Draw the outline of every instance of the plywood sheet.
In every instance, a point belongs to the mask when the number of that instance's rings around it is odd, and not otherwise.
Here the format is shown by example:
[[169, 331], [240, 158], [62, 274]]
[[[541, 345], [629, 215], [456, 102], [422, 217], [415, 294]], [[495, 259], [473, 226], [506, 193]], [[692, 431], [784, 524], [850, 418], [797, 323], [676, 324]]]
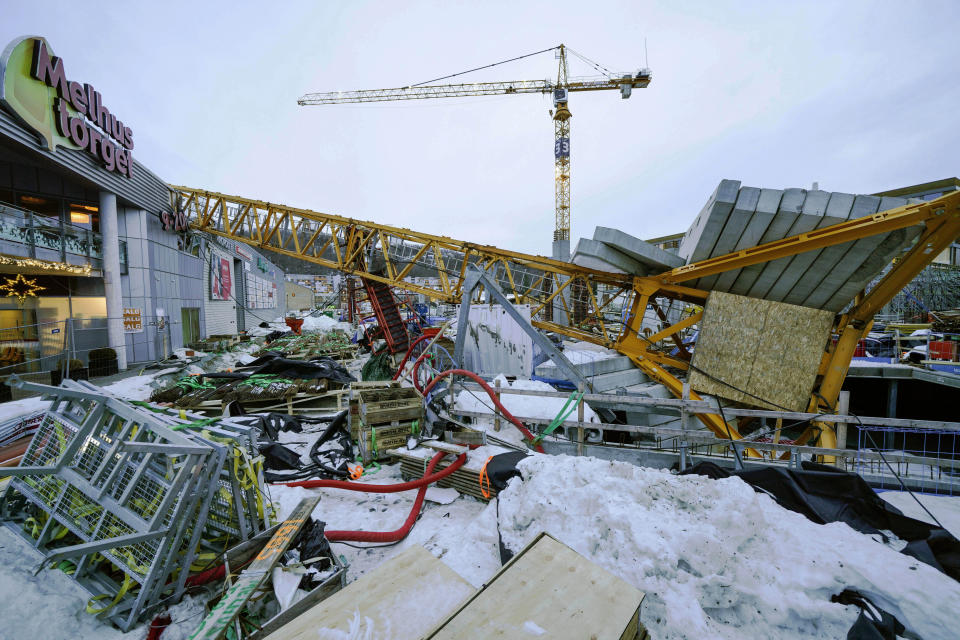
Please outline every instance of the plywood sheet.
[[428, 637], [432, 639], [518, 638], [539, 637], [559, 639], [632, 640], [638, 635], [639, 609], [644, 593], [596, 565], [547, 534], [542, 534], [511, 560], [489, 583]]
[[694, 390], [753, 406], [764, 408], [784, 408], [794, 411], [804, 411], [814, 384], [817, 370], [830, 333], [833, 317], [831, 312], [713, 291], [708, 298], [696, 347], [689, 381]]
[[460, 604], [474, 593], [473, 587], [424, 548], [417, 545], [409, 548], [309, 610], [269, 636], [269, 640], [316, 640], [324, 630], [330, 637], [339, 631], [343, 637], [361, 637], [390, 638], [394, 640], [417, 640], [458, 608]]

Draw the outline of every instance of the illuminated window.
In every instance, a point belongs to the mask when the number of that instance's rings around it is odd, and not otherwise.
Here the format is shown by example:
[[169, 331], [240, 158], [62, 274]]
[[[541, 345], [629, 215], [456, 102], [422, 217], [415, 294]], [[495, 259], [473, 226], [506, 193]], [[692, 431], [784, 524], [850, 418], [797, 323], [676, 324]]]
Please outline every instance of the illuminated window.
[[90, 229], [98, 226], [98, 207], [93, 205], [80, 204], [76, 203], [69, 203], [68, 207], [69, 215], [69, 221], [72, 225], [79, 226]]

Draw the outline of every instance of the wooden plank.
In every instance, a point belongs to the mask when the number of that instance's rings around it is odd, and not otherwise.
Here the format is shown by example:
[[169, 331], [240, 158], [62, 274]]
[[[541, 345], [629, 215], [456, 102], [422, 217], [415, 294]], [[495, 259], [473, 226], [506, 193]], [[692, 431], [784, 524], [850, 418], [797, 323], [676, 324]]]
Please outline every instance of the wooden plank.
[[599, 640], [635, 639], [639, 632], [639, 610], [644, 593], [578, 554], [546, 533], [541, 533], [535, 540], [509, 562], [476, 594], [428, 635], [428, 639], [445, 640], [501, 637], [505, 638], [528, 637], [531, 622], [544, 631], [543, 638], [587, 638]]
[[415, 544], [320, 603], [269, 636], [273, 640], [314, 640], [326, 631], [329, 636], [338, 630], [346, 637], [353, 627], [360, 625], [359, 632], [349, 637], [388, 637], [394, 640], [418, 640], [474, 593], [473, 587], [421, 546]]
[[224, 637], [227, 629], [262, 583], [268, 578], [273, 567], [296, 537], [318, 503], [320, 496], [302, 499], [289, 517], [278, 527], [275, 534], [255, 558], [248, 568], [241, 573], [237, 581], [227, 592], [216, 606], [191, 635], [189, 640], [219, 640]]

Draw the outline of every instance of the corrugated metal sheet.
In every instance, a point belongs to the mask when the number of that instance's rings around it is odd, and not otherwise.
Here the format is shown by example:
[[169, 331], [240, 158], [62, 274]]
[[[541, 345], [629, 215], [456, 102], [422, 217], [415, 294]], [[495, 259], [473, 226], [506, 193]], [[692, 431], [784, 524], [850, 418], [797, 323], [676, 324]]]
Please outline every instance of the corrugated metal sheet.
[[24, 129], [17, 120], [4, 110], [0, 108], [0, 135], [12, 141], [38, 157], [90, 183], [94, 187], [114, 193], [122, 200], [155, 214], [162, 210], [170, 210], [169, 190], [166, 183], [134, 159], [134, 164], [130, 179], [108, 171], [96, 162], [91, 155], [83, 151], [59, 148], [53, 153], [40, 143], [36, 135]]
[[[470, 307], [466, 339], [464, 343], [463, 366], [482, 375], [493, 375], [502, 374], [514, 376], [528, 377], [532, 371], [533, 342], [529, 335], [498, 305], [475, 304]], [[528, 322], [530, 315], [530, 305], [516, 305], [516, 309]]]

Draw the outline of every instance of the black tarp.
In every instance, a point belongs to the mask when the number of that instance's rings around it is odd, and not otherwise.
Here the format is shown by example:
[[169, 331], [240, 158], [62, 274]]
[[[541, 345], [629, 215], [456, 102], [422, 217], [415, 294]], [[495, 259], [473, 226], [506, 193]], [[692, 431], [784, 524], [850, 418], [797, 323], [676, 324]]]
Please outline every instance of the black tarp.
[[330, 358], [321, 358], [311, 361], [297, 360], [284, 358], [279, 352], [267, 352], [249, 364], [244, 366], [242, 371], [208, 374], [204, 376], [208, 378], [244, 378], [257, 374], [272, 374], [294, 380], [303, 380], [326, 379], [345, 385], [356, 381], [341, 363]]
[[802, 514], [815, 523], [844, 522], [861, 533], [874, 534], [890, 531], [899, 538], [908, 542], [902, 552], [939, 569], [956, 580], [960, 580], [960, 541], [943, 528], [908, 517], [878, 496], [859, 475], [838, 470], [832, 467], [804, 462], [802, 470], [769, 467], [737, 471], [729, 471], [709, 462], [702, 462], [680, 474], [704, 475], [715, 479], [737, 476], [758, 490], [769, 494], [783, 507]]

